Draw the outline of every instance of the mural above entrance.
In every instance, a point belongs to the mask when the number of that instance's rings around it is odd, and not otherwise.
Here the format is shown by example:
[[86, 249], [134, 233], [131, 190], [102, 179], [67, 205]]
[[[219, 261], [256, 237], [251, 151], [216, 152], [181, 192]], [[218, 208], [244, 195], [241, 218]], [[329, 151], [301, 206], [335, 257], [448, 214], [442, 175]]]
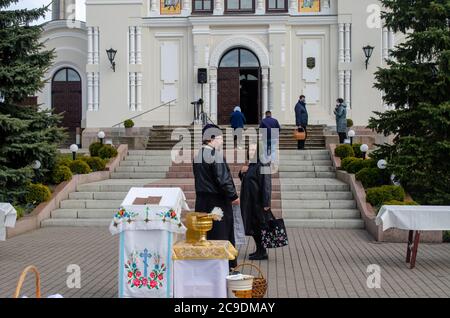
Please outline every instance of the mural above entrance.
[[160, 14], [163, 15], [174, 15], [181, 14], [181, 0], [160, 0]]
[[299, 0], [299, 4], [298, 8], [299, 12], [303, 12], [301, 13], [308, 12], [320, 12], [320, 0]]

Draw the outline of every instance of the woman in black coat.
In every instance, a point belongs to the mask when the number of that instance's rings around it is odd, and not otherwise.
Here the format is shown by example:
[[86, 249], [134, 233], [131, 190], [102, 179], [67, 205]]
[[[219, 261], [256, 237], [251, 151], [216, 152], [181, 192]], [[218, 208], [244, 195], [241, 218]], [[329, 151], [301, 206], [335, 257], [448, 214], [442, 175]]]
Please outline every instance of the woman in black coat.
[[264, 260], [268, 259], [267, 251], [262, 244], [261, 230], [267, 226], [267, 221], [270, 215], [271, 197], [271, 173], [270, 164], [263, 164], [259, 159], [257, 144], [249, 144], [249, 155], [250, 161], [249, 165], [242, 168], [239, 174], [241, 181], [240, 203], [242, 216], [246, 235], [254, 237], [256, 247], [256, 251], [250, 255], [249, 260]]

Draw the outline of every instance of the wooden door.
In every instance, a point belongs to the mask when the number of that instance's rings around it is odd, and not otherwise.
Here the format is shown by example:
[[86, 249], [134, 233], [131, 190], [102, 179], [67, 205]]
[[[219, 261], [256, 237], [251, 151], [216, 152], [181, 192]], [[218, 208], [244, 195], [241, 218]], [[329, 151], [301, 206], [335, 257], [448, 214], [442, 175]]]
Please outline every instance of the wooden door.
[[240, 104], [240, 72], [239, 68], [219, 68], [218, 71], [218, 124], [223, 125], [230, 125], [230, 116], [235, 106]]
[[52, 105], [54, 113], [58, 114], [63, 113], [63, 118], [61, 124], [62, 127], [66, 127], [70, 131], [75, 131], [77, 127], [81, 126], [82, 113], [81, 82], [52, 82]]

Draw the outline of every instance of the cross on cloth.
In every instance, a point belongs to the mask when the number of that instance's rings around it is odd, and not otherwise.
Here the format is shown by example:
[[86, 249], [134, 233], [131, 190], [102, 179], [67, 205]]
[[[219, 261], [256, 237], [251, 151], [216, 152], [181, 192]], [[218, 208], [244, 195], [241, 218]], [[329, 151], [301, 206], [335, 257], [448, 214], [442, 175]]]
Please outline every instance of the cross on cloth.
[[148, 278], [147, 277], [148, 260], [151, 256], [151, 255], [146, 248], [145, 250], [144, 248], [143, 254], [142, 252], [138, 255], [143, 259], [144, 269], [144, 277]]

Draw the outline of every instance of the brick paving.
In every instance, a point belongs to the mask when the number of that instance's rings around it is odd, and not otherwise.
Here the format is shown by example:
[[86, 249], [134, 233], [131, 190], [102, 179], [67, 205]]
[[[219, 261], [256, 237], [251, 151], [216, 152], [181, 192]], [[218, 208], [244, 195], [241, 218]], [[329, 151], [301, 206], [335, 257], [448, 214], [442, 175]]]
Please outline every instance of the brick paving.
[[[269, 281], [268, 297], [443, 297], [450, 297], [450, 244], [420, 244], [416, 269], [410, 270], [405, 263], [405, 244], [387, 243], [380, 244], [372, 241], [365, 230], [297, 229], [288, 229], [290, 245], [282, 249], [270, 250], [269, 261], [255, 262], [260, 267]], [[117, 276], [118, 238], [111, 236], [106, 228], [43, 228], [36, 231], [19, 236], [0, 243], [0, 297], [12, 297], [21, 270], [31, 264], [37, 265], [41, 273], [43, 295], [60, 293], [65, 297], [117, 297]], [[70, 289], [65, 285], [68, 275], [66, 271], [68, 264], [78, 264], [81, 269], [81, 289]], [[367, 267], [371, 264], [378, 264], [381, 268], [381, 289], [369, 289], [366, 284], [367, 276]], [[240, 262], [244, 262], [255, 247], [250, 239], [249, 244], [240, 248]], [[30, 275], [21, 293], [30, 297], [34, 295], [34, 280]], [[249, 268], [244, 268], [244, 272], [257, 274]]]

